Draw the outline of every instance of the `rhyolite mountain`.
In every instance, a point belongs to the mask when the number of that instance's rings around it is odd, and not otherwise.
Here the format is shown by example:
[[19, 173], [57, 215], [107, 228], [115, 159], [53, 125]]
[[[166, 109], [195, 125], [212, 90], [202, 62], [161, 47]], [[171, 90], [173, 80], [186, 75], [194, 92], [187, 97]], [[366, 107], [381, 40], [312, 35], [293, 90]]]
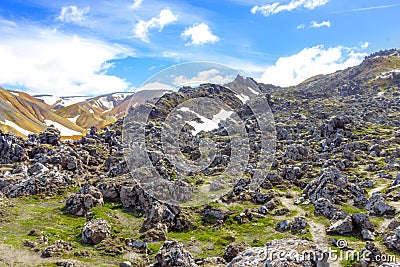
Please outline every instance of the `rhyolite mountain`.
[[82, 135], [86, 130], [65, 118], [56, 114], [52, 107], [26, 93], [9, 90], [5, 90], [0, 87], [0, 129], [4, 132], [10, 132], [17, 135], [26, 137], [31, 133], [36, 133], [43, 132], [49, 125], [55, 125], [62, 133], [62, 134], [67, 136]]

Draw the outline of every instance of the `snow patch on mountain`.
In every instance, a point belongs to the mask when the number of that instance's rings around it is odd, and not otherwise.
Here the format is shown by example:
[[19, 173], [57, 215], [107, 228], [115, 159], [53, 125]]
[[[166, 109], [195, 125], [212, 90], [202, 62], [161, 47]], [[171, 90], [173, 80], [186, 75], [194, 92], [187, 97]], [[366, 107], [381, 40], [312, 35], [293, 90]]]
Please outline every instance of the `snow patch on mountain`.
[[[195, 128], [192, 132], [192, 135], [196, 135], [198, 133], [202, 131], [208, 132], [218, 128], [221, 121], [225, 120], [230, 117], [233, 113], [233, 111], [229, 111], [222, 109], [217, 114], [213, 115], [212, 119], [209, 119], [193, 111], [186, 107], [181, 107], [183, 108], [178, 109], [178, 111], [189, 112], [197, 116], [201, 121], [202, 122], [193, 121], [195, 120], [185, 122]], [[178, 113], [179, 117], [183, 117], [179, 115]]]
[[236, 94], [235, 96], [244, 104], [248, 101], [251, 99], [247, 96], [243, 94]]
[[248, 90], [252, 93], [256, 95], [259, 95], [259, 93], [255, 91], [255, 90], [250, 87], [248, 87]]
[[75, 124], [76, 124], [76, 122], [80, 115], [76, 115], [78, 116], [71, 118], [67, 118], [68, 120]]
[[19, 96], [19, 93], [15, 92], [10, 92], [12, 91], [8, 92], [16, 96]]
[[62, 136], [69, 136], [82, 135], [82, 133], [78, 132], [66, 127], [67, 126], [62, 125], [59, 123], [49, 120], [45, 120], [45, 124], [48, 126], [54, 125], [60, 132]]
[[10, 120], [5, 120], [5, 122], [0, 122], [15, 129], [19, 132], [26, 136], [29, 136], [27, 135], [31, 134], [33, 133], [19, 126], [13, 122], [9, 121]]

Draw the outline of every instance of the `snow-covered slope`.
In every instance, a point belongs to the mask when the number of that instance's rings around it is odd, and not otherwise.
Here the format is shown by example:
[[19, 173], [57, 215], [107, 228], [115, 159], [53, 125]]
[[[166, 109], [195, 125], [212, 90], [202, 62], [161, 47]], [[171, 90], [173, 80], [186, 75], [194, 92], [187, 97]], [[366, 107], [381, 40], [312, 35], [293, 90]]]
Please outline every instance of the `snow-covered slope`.
[[68, 96], [60, 97], [52, 95], [35, 95], [34, 97], [53, 107], [53, 109], [57, 110], [74, 104], [86, 101], [92, 97], [84, 96]]
[[[0, 130], [7, 132], [11, 132], [20, 136], [26, 136], [32, 133], [36, 133], [43, 132], [47, 127], [50, 120], [61, 131], [63, 136], [67, 136], [84, 135], [85, 130], [69, 120], [55, 113], [51, 105], [46, 104], [45, 102], [34, 97], [26, 93], [12, 90], [5, 90], [0, 87]], [[51, 101], [48, 97], [47, 101]]]

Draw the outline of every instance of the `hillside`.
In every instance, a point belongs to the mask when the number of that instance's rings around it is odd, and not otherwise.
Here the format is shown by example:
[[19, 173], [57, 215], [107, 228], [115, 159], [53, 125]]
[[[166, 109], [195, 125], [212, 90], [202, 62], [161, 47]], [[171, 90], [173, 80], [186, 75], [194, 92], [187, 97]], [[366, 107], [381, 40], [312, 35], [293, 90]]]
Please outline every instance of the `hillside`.
[[45, 130], [53, 122], [61, 132], [61, 136], [81, 135], [93, 126], [99, 129], [109, 125], [124, 117], [129, 106], [142, 104], [148, 99], [161, 96], [165, 91], [161, 90], [140, 91], [135, 93], [125, 92], [114, 93], [93, 97], [78, 96], [62, 97], [58, 97], [50, 95], [41, 95], [31, 96], [26, 93], [2, 89], [0, 97], [0, 103], [2, 110], [10, 112], [3, 112], [1, 128], [4, 132], [10, 132], [22, 137], [26, 137], [30, 133], [37, 133]]
[[390, 50], [387, 52], [376, 53], [366, 58], [360, 65], [353, 67], [327, 75], [321, 75], [308, 79], [297, 86], [293, 86], [293, 92], [296, 97], [307, 97], [319, 96], [319, 97], [336, 95], [345, 96], [360, 94], [367, 92], [372, 93], [377, 93], [383, 89], [384, 90], [391, 89], [392, 86], [396, 88], [400, 79], [400, 51], [396, 50]]

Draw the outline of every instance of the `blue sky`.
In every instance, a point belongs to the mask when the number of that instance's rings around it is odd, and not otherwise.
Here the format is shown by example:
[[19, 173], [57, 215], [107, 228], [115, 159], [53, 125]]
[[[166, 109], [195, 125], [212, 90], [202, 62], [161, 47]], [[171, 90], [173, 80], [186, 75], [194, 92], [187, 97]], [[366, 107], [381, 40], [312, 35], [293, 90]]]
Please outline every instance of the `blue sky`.
[[210, 61], [224, 64], [239, 70], [261, 82], [285, 86], [294, 85], [316, 74], [325, 74], [358, 64], [369, 53], [388, 48], [399, 48], [400, 40], [400, 2], [396, 0], [240, 0], [199, 1], [103, 0], [58, 1], [44, 0], [1, 0], [0, 8], [0, 85], [6, 88], [19, 89], [36, 94], [43, 93], [58, 95], [93, 95], [117, 91], [135, 90], [154, 74], [172, 65], [192, 61]]

